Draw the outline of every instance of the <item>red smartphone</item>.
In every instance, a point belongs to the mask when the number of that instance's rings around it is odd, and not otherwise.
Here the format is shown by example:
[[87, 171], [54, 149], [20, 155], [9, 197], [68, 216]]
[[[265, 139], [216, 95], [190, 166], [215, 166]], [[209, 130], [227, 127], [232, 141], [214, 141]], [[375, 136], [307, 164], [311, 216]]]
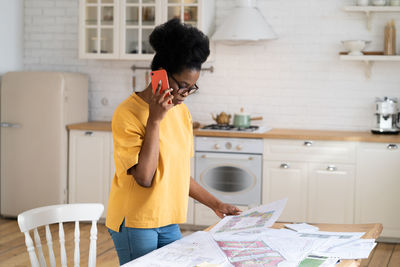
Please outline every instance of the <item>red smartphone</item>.
[[153, 93], [154, 94], [157, 88], [160, 81], [161, 81], [161, 88], [160, 93], [164, 91], [165, 90], [170, 88], [169, 85], [167, 73], [164, 69], [159, 70], [153, 71], [151, 73], [151, 81], [152, 85]]

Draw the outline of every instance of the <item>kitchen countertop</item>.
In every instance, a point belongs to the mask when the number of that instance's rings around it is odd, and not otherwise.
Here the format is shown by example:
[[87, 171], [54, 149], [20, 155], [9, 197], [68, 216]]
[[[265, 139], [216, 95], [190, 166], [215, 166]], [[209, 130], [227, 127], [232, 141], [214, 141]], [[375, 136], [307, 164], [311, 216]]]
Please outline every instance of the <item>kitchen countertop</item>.
[[67, 125], [67, 129], [70, 130], [98, 131], [112, 131], [111, 124], [111, 122], [107, 121], [88, 121], [90, 122], [79, 123]]
[[[273, 129], [264, 133], [235, 132], [212, 131], [195, 129], [193, 134], [196, 136], [228, 137], [247, 138], [279, 139], [315, 140], [340, 141], [378, 142], [385, 143], [400, 143], [400, 135], [379, 135], [373, 134], [368, 131], [344, 131], [322, 130], [289, 129]], [[73, 130], [102, 131], [111, 131], [111, 122], [107, 121], [92, 121], [90, 122], [80, 123], [68, 125], [66, 129]]]

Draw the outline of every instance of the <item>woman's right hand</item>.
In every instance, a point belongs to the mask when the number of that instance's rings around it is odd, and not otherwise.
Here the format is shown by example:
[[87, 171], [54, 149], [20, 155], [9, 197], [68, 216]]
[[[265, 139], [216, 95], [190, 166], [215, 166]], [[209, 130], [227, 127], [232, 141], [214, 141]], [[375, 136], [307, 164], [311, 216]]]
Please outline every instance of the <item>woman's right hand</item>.
[[150, 100], [149, 107], [149, 120], [151, 120], [154, 122], [160, 122], [164, 117], [168, 110], [172, 108], [173, 107], [172, 98], [173, 100], [173, 95], [169, 93], [173, 90], [172, 88], [164, 90], [161, 94], [160, 92], [161, 88], [161, 80], [155, 92], [152, 96]]

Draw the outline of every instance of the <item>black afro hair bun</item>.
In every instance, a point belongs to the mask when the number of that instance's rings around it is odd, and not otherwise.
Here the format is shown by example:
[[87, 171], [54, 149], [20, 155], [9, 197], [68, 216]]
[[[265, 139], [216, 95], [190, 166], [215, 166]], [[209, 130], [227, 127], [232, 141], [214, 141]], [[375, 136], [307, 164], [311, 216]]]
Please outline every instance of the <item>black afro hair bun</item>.
[[199, 30], [193, 26], [181, 23], [179, 19], [171, 19], [165, 23], [157, 26], [151, 34], [149, 38], [150, 43], [156, 53], [151, 64], [152, 71], [161, 68], [170, 73], [178, 73], [187, 68], [192, 69], [200, 70], [202, 65], [210, 54], [208, 37]]

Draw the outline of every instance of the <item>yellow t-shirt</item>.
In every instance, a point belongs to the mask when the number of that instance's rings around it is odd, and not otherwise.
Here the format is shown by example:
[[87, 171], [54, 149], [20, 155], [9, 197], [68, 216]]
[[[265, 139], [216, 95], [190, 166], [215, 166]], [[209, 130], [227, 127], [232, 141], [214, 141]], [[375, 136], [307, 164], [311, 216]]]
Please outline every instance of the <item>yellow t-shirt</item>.
[[167, 112], [160, 124], [159, 145], [159, 159], [157, 169], [151, 187], [147, 188], [140, 186], [131, 175], [127, 175], [127, 170], [138, 163], [138, 158], [144, 138], [149, 109], [149, 105], [136, 94], [132, 95], [119, 105], [114, 113], [112, 121], [112, 127], [114, 147], [114, 158], [116, 171], [113, 179], [109, 197], [106, 221], [106, 226], [116, 232], [125, 218], [125, 227], [143, 228], [154, 228], [176, 223], [184, 223], [186, 218], [190, 180], [190, 159], [193, 155], [193, 138], [192, 121], [190, 113], [186, 106], [182, 104], [175, 106]]

